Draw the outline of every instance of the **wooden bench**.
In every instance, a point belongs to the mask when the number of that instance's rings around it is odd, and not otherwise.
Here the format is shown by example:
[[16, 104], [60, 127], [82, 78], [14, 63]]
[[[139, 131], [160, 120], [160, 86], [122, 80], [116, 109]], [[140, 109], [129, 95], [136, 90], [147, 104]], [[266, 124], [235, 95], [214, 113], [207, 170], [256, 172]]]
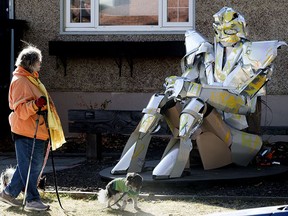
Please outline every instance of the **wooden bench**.
[[[88, 160], [101, 160], [102, 156], [102, 134], [115, 134], [130, 135], [134, 131], [141, 119], [144, 114], [140, 111], [116, 110], [97, 110], [91, 109], [87, 110], [77, 109], [68, 110], [69, 132], [74, 133], [87, 133], [87, 141], [86, 156]], [[167, 125], [165, 122], [161, 123], [161, 129], [154, 135], [167, 135], [171, 134]]]

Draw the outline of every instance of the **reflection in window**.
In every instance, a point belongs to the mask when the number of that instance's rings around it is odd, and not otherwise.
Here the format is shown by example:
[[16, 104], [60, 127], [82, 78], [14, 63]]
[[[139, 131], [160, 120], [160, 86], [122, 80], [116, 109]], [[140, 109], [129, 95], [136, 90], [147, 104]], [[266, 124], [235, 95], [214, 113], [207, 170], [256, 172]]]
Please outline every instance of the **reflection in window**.
[[133, 25], [137, 26], [142, 25], [158, 25], [158, 0], [116, 0], [118, 1], [112, 0], [99, 0], [100, 5], [99, 10], [99, 22], [100, 26], [116, 25], [121, 26], [128, 26]]
[[73, 23], [90, 23], [91, 19], [91, 9], [90, 4], [91, 6], [91, 0], [70, 0], [70, 5], [71, 11], [70, 9], [71, 15], [70, 14], [71, 19], [70, 22]]
[[167, 18], [168, 22], [188, 22], [189, 8], [189, 1], [187, 0], [168, 0], [167, 15], [168, 16]]
[[181, 33], [188, 29], [194, 28], [195, 8], [195, 0], [60, 0], [63, 10], [62, 20], [63, 24], [61, 30], [68, 33], [77, 32], [84, 32], [88, 34], [95, 34], [99, 32], [113, 33], [124, 32], [145, 34], [151, 32], [162, 32], [166, 34], [175, 33]]

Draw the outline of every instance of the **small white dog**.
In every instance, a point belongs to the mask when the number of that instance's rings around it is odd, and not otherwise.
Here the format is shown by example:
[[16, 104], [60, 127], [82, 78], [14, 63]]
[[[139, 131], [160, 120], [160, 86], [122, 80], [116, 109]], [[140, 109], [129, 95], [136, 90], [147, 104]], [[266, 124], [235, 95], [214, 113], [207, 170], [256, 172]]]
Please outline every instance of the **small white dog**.
[[[16, 169], [13, 167], [8, 167], [1, 173], [0, 178], [0, 192], [2, 192], [9, 183], [10, 183], [14, 173]], [[45, 191], [46, 177], [47, 176], [42, 176], [44, 177], [41, 177], [38, 183], [38, 189], [42, 190], [40, 191]], [[23, 192], [25, 189], [26, 188], [23, 188]]]
[[[141, 209], [138, 206], [138, 198], [142, 185], [143, 180], [142, 176], [136, 173], [127, 173], [127, 174], [126, 178], [117, 178], [111, 181], [106, 185], [106, 189], [101, 189], [98, 194], [98, 201], [101, 203], [106, 204], [108, 208], [110, 208], [114, 205], [118, 206], [120, 210], [124, 210], [126, 207], [128, 199], [132, 199], [134, 209], [139, 210]], [[121, 206], [119, 203], [121, 199], [123, 201]], [[114, 203], [111, 204], [111, 203], [113, 199]]]
[[6, 168], [1, 174], [0, 179], [0, 191], [1, 193], [10, 182], [15, 171], [15, 168], [11, 167], [8, 167], [10, 168]]

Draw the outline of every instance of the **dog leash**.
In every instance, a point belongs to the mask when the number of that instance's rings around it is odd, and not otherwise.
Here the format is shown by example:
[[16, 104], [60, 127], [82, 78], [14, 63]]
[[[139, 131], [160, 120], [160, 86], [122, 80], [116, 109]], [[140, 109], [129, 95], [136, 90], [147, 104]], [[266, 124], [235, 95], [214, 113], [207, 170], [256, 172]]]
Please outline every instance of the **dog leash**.
[[[111, 205], [109, 206], [111, 207], [117, 204], [127, 193], [128, 192], [124, 192], [122, 196], [114, 203]], [[106, 207], [99, 209], [99, 210], [103, 211], [104, 209], [108, 208], [107, 205]]]
[[127, 193], [128, 192], [124, 192], [120, 198], [114, 203], [111, 205], [109, 206], [111, 207], [117, 204]]
[[52, 147], [52, 143], [50, 131], [48, 123], [47, 114], [47, 112], [44, 113], [44, 117], [46, 125], [46, 126], [48, 130], [49, 139], [50, 145], [51, 159], [53, 172], [53, 176], [55, 189], [58, 202], [62, 210], [66, 211], [63, 207], [61, 202], [58, 190], [57, 179], [55, 166], [53, 152]]
[[[51, 158], [53, 171], [54, 183], [56, 194], [58, 201], [59, 204], [62, 209], [62, 210], [66, 211], [63, 207], [61, 203], [59, 194], [58, 190], [57, 179], [55, 166], [54, 162], [54, 158], [52, 148], [51, 151]], [[49, 132], [49, 138], [50, 136], [50, 130]], [[51, 140], [50, 141], [51, 143]]]
[[[54, 158], [52, 148], [52, 144], [51, 146], [51, 157], [53, 172], [54, 182], [56, 194], [59, 205], [64, 212], [65, 215], [67, 215], [67, 213], [75, 212], [75, 210], [71, 211], [73, 210], [65, 210], [62, 205], [59, 194], [58, 190], [57, 179], [56, 171], [54, 162]], [[49, 138], [50, 136], [50, 130], [49, 132]]]

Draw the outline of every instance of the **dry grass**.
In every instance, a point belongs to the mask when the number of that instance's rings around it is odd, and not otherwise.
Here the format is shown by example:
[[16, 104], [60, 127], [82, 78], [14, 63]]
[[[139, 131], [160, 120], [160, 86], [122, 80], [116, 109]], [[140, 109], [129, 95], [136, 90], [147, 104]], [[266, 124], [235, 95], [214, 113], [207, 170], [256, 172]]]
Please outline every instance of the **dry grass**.
[[[193, 215], [197, 216], [220, 212], [226, 212], [240, 209], [261, 207], [270, 205], [280, 205], [284, 204], [284, 201], [261, 200], [257, 199], [252, 202], [249, 200], [221, 199], [205, 199], [205, 198], [181, 200], [167, 200], [140, 198], [139, 203], [140, 211], [133, 210], [132, 205], [128, 204], [126, 210], [122, 211], [115, 209], [108, 209], [97, 201], [95, 196], [86, 196], [81, 198], [65, 194], [61, 194], [61, 202], [65, 210], [64, 212], [60, 207], [56, 197], [54, 194], [45, 194], [43, 201], [51, 205], [50, 211], [42, 212], [40, 213], [44, 216], [63, 216], [67, 215], [76, 216], [88, 216], [92, 215], [103, 216], [111, 215], [124, 216], [161, 216], [187, 216]], [[36, 216], [40, 215], [39, 212], [23, 212], [21, 207], [11, 207], [1, 202], [0, 203], [0, 216], [12, 216], [25, 215]]]

